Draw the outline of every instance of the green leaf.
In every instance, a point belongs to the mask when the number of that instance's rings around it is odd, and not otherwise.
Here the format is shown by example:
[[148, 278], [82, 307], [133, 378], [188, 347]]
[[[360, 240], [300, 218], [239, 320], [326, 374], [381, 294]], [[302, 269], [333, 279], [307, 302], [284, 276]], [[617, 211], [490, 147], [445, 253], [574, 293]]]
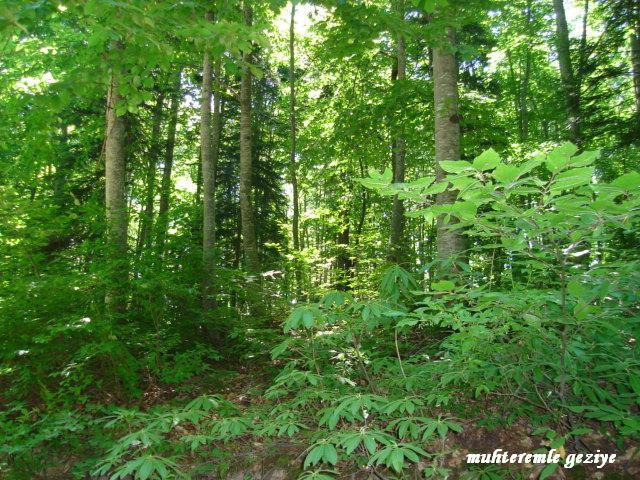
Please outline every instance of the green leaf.
[[363, 442], [368, 452], [373, 455], [375, 452], [377, 448], [377, 444], [375, 439], [371, 436], [365, 436]]
[[636, 395], [640, 396], [640, 375], [637, 374], [637, 371], [636, 374], [631, 374], [629, 378], [629, 383]]
[[563, 190], [568, 190], [591, 183], [594, 172], [594, 167], [580, 167], [578, 168], [571, 169], [557, 175], [554, 182], [550, 185], [550, 190], [553, 194]]
[[484, 171], [493, 169], [497, 167], [500, 163], [500, 158], [497, 152], [491, 148], [484, 152], [474, 159], [473, 165], [477, 170]]
[[544, 480], [550, 476], [556, 471], [560, 464], [556, 463], [550, 463], [545, 466], [545, 467], [541, 472], [539, 477], [539, 480]]
[[317, 464], [321, 459], [323, 455], [324, 451], [324, 445], [320, 444], [315, 446], [310, 452], [307, 456], [304, 463], [304, 468], [307, 468], [308, 466]]
[[307, 328], [312, 328], [314, 323], [313, 321], [314, 317], [313, 313], [310, 309], [305, 309], [303, 313], [302, 322], [303, 320], [303, 325]]
[[333, 444], [328, 443], [324, 445], [323, 455], [322, 453], [322, 459], [326, 462], [333, 465], [337, 464], [338, 460], [338, 455], [336, 450]]
[[155, 470], [154, 461], [153, 457], [146, 457], [140, 467], [138, 471], [138, 476], [140, 480], [144, 480], [148, 479]]
[[576, 156], [572, 157], [568, 165], [568, 166], [575, 167], [588, 166], [592, 164], [600, 155], [600, 150], [594, 150], [592, 151], [585, 151], [580, 154]]
[[441, 438], [445, 438], [448, 431], [448, 426], [444, 423], [438, 423], [437, 426], [437, 431]]
[[640, 185], [640, 173], [633, 171], [620, 176], [614, 180], [610, 184], [613, 186], [620, 188], [624, 190], [630, 190], [637, 189]]
[[455, 288], [455, 284], [453, 281], [447, 280], [440, 280], [440, 281], [432, 283], [430, 288], [434, 291], [442, 292], [447, 291], [451, 291]]
[[554, 173], [561, 170], [570, 164], [571, 157], [574, 155], [577, 150], [576, 146], [569, 142], [566, 142], [553, 150], [547, 155], [546, 164], [550, 171]]
[[440, 167], [446, 172], [451, 173], [458, 173], [462, 172], [466, 170], [470, 170], [473, 168], [470, 162], [460, 160], [458, 161], [446, 161], [444, 160], [439, 162]]
[[513, 182], [517, 178], [520, 173], [519, 168], [513, 165], [500, 164], [493, 173], [493, 175], [500, 183], [507, 184]]
[[404, 466], [404, 453], [402, 449], [398, 448], [391, 453], [388, 463], [396, 472], [400, 473]]

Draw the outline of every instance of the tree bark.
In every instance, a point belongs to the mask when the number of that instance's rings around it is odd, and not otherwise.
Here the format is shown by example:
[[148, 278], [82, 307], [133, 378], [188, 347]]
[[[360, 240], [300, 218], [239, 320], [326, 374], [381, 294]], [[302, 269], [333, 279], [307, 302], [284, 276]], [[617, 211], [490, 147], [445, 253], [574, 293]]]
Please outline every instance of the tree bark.
[[[252, 202], [252, 127], [251, 113], [252, 87], [252, 74], [249, 67], [252, 57], [251, 52], [243, 52], [243, 63], [241, 79], [240, 104], [241, 115], [240, 122], [240, 186], [239, 191], [242, 228], [242, 240], [244, 253], [245, 265], [249, 273], [258, 274], [261, 268], [257, 245]], [[249, 2], [245, 1], [243, 7], [245, 24], [251, 27], [253, 13]]]
[[352, 269], [354, 265], [350, 253], [350, 214], [348, 205], [343, 205], [340, 214], [341, 221], [340, 229], [337, 236], [337, 253], [336, 257], [337, 275], [335, 286], [336, 290], [345, 291], [350, 290], [351, 286]]
[[[403, 264], [406, 257], [406, 246], [403, 241], [403, 236], [405, 220], [405, 212], [403, 200], [396, 195], [393, 199], [389, 256], [389, 260], [394, 263]], [[402, 135], [397, 134], [394, 139], [392, 145], [392, 149], [393, 183], [402, 183], [405, 179], [405, 168], [406, 142]], [[406, 58], [405, 39], [403, 34], [398, 32], [396, 42], [396, 68], [395, 81], [403, 82], [406, 78]], [[398, 0], [396, 5], [400, 18], [404, 21], [404, 0]]]
[[[214, 163], [212, 147], [212, 118], [211, 111], [212, 89], [212, 67], [209, 55], [205, 51], [203, 61], [203, 72], [201, 106], [200, 139], [202, 180], [203, 190], [203, 235], [202, 239], [203, 257], [202, 304], [205, 314], [211, 309], [213, 302], [213, 271], [215, 267], [215, 230]], [[205, 18], [211, 19], [209, 12]]]
[[150, 246], [151, 238], [151, 231], [153, 223], [154, 204], [156, 189], [156, 176], [157, 166], [160, 155], [160, 136], [162, 123], [164, 100], [164, 93], [162, 90], [158, 95], [152, 114], [152, 130], [149, 149], [147, 156], [147, 167], [145, 183], [145, 205], [140, 217], [140, 232], [138, 238], [136, 249], [136, 256], [139, 257], [144, 249]]
[[[453, 29], [449, 27], [446, 33], [445, 41], [434, 50], [433, 59], [434, 84], [435, 130], [435, 143], [436, 177], [439, 182], [446, 178], [446, 173], [440, 166], [440, 161], [455, 161], [460, 160], [460, 119], [458, 103], [458, 66], [454, 51], [455, 37]], [[450, 268], [441, 268], [438, 274], [444, 276], [450, 273], [454, 274], [458, 272], [458, 266], [455, 260], [460, 260], [466, 247], [464, 238], [461, 232], [451, 228], [455, 222], [446, 222], [442, 214], [437, 220], [437, 259], [442, 262], [450, 262]], [[456, 200], [457, 192], [448, 189], [437, 195], [436, 201], [438, 205], [452, 203]]]
[[[520, 114], [521, 136], [521, 141], [526, 142], [529, 137], [529, 113], [528, 104], [530, 79], [531, 75], [532, 60], [531, 49], [527, 48], [525, 55], [525, 67], [524, 74], [520, 91]], [[525, 32], [527, 36], [531, 36], [531, 19], [532, 15], [531, 0], [528, 0], [526, 5], [525, 20]]]
[[636, 126], [633, 130], [640, 132], [640, 5], [636, 5], [636, 9], [633, 11], [632, 24], [632, 31], [630, 39], [631, 47], [631, 57], [634, 92], [636, 115]]
[[565, 98], [569, 135], [570, 140], [577, 145], [581, 145], [580, 126], [580, 98], [578, 85], [573, 70], [570, 52], [569, 36], [563, 0], [553, 0], [556, 20], [556, 42], [558, 58], [562, 83], [565, 94]]
[[108, 312], [114, 314], [123, 313], [126, 309], [126, 284], [128, 280], [128, 264], [127, 260], [128, 240], [128, 215], [125, 188], [125, 117], [117, 115], [116, 108], [121, 99], [118, 92], [118, 75], [112, 68], [110, 76], [110, 83], [107, 97], [106, 120], [105, 153], [105, 195], [108, 249], [110, 264], [109, 282], [105, 301]]
[[171, 191], [171, 179], [176, 138], [176, 132], [178, 117], [179, 106], [181, 97], [181, 77], [182, 71], [180, 68], [176, 75], [173, 87], [172, 85], [170, 110], [164, 156], [162, 177], [161, 181], [159, 209], [157, 224], [157, 246], [159, 254], [163, 255], [168, 225], [168, 215]]
[[293, 205], [292, 226], [293, 248], [296, 255], [294, 266], [296, 287], [296, 293], [299, 298], [302, 294], [302, 286], [303, 282], [300, 261], [302, 260], [298, 257], [300, 250], [299, 215], [299, 195], [298, 188], [296, 151], [297, 131], [296, 104], [295, 79], [295, 1], [292, 1], [289, 32], [289, 69], [290, 103], [290, 173], [292, 189], [292, 201]]

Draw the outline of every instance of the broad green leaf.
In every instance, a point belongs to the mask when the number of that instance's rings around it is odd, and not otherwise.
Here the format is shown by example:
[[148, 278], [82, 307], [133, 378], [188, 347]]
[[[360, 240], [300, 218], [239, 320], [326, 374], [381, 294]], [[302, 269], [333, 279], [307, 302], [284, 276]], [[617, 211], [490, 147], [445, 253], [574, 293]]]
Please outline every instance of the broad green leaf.
[[580, 167], [565, 171], [557, 175], [554, 182], [550, 185], [550, 190], [553, 194], [564, 190], [568, 190], [591, 183], [594, 172], [594, 167]]
[[640, 173], [633, 171], [620, 176], [611, 182], [611, 185], [622, 189], [627, 191], [636, 189], [640, 187]]
[[333, 444], [328, 443], [324, 445], [322, 457], [323, 461], [333, 465], [337, 464], [338, 460], [338, 455], [336, 450]]
[[500, 163], [500, 158], [497, 152], [491, 148], [485, 151], [473, 160], [473, 167], [478, 170], [483, 171], [490, 170], [497, 167]]
[[566, 142], [561, 145], [550, 152], [547, 156], [546, 162], [547, 166], [551, 172], [556, 172], [561, 170], [570, 164], [571, 158], [577, 151], [577, 147], [570, 142]]
[[520, 174], [520, 170], [515, 166], [513, 165], [499, 164], [493, 173], [493, 175], [500, 183], [505, 184], [511, 183], [516, 180], [519, 174]]
[[447, 173], [458, 173], [462, 172], [466, 170], [470, 170], [473, 168], [471, 163], [462, 160], [454, 161], [448, 161], [444, 160], [439, 162], [440, 167]]

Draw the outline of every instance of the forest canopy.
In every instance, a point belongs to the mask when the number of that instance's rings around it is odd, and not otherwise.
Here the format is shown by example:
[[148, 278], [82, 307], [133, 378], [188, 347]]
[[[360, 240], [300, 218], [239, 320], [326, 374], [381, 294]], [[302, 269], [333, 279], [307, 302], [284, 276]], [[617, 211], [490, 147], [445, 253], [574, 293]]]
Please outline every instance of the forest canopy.
[[[4, 0], [0, 6], [0, 479], [297, 479], [633, 479], [640, 475], [640, 5], [634, 0], [153, 0]], [[540, 463], [481, 458], [496, 451], [543, 455]]]

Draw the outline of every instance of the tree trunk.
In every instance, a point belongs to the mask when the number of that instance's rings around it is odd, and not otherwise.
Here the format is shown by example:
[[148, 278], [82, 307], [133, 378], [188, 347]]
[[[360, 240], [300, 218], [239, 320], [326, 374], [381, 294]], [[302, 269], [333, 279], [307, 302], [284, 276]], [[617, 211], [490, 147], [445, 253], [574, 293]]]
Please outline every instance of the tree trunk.
[[172, 86], [170, 111], [169, 118], [168, 129], [165, 147], [162, 178], [161, 180], [159, 210], [157, 225], [157, 246], [159, 254], [163, 254], [168, 225], [168, 214], [171, 190], [171, 179], [176, 138], [176, 130], [178, 118], [178, 113], [181, 96], [181, 76], [182, 72], [180, 68], [176, 74], [174, 86]]
[[290, 94], [290, 171], [292, 190], [292, 199], [293, 207], [292, 226], [293, 248], [296, 255], [294, 266], [297, 297], [301, 297], [303, 280], [300, 262], [301, 260], [298, 256], [300, 250], [299, 215], [299, 198], [297, 172], [296, 147], [297, 131], [295, 81], [295, 1], [292, 1], [289, 34], [289, 72]]
[[[403, 200], [396, 195], [393, 199], [393, 203], [391, 225], [389, 260], [394, 263], [402, 264], [406, 256], [406, 246], [403, 241], [403, 235], [405, 220]], [[396, 135], [392, 144], [392, 149], [393, 183], [402, 183], [405, 179], [405, 166], [406, 146], [405, 139], [400, 135]], [[406, 62], [405, 39], [402, 33], [397, 33], [396, 69], [395, 80], [402, 83], [406, 78]], [[397, 5], [397, 9], [400, 17], [404, 22], [404, 0], [398, 0]]]
[[556, 42], [561, 78], [564, 90], [570, 140], [577, 145], [581, 144], [580, 131], [580, 99], [578, 86], [574, 75], [570, 53], [569, 35], [563, 0], [553, 0], [556, 20]]
[[[202, 239], [203, 257], [202, 304], [206, 316], [214, 301], [213, 287], [212, 283], [215, 258], [215, 233], [214, 164], [212, 145], [212, 121], [211, 110], [212, 88], [212, 68], [209, 56], [205, 51], [203, 62], [203, 73], [201, 107], [200, 140], [203, 195], [203, 235]], [[212, 18], [208, 13], [206, 19]]]
[[351, 287], [351, 282], [353, 263], [350, 254], [349, 243], [350, 245], [350, 218], [348, 205], [342, 205], [340, 216], [342, 222], [337, 238], [337, 247], [338, 251], [336, 256], [337, 276], [335, 284], [335, 289], [342, 291], [348, 291]]
[[637, 5], [632, 21], [632, 28], [633, 30], [630, 38], [631, 48], [631, 57], [634, 91], [636, 114], [636, 126], [633, 130], [640, 132], [640, 5]]
[[[442, 182], [446, 177], [446, 173], [440, 166], [439, 161], [460, 161], [460, 132], [458, 102], [458, 66], [454, 51], [455, 40], [453, 28], [448, 27], [444, 43], [434, 49], [433, 60], [434, 82], [435, 136], [436, 179]], [[437, 259], [442, 262], [450, 262], [450, 267], [440, 269], [439, 275], [458, 272], [458, 266], [456, 262], [462, 255], [465, 249], [465, 243], [464, 238], [460, 231], [451, 229], [455, 221], [446, 222], [442, 214], [437, 220]], [[437, 195], [437, 205], [452, 203], [456, 200], [457, 192], [449, 189]]]
[[[242, 240], [246, 267], [249, 273], [255, 274], [259, 273], [261, 268], [257, 245], [251, 195], [252, 195], [252, 136], [251, 103], [252, 75], [249, 67], [252, 57], [251, 52], [244, 52], [243, 57], [243, 63], [241, 79], [240, 104], [241, 115], [240, 124], [240, 186], [239, 191], [242, 228]], [[246, 26], [252, 26], [252, 9], [249, 2], [245, 1], [243, 8]]]
[[[529, 114], [528, 103], [530, 79], [531, 75], [532, 60], [531, 49], [527, 48], [525, 55], [525, 69], [520, 92], [520, 114], [521, 136], [521, 141], [526, 142], [529, 136]], [[531, 35], [531, 19], [532, 15], [531, 4], [531, 0], [528, 0], [526, 5], [525, 22], [525, 31], [527, 36]]]
[[118, 75], [112, 70], [107, 99], [106, 121], [105, 156], [105, 194], [108, 249], [110, 264], [110, 271], [108, 288], [105, 300], [108, 312], [114, 314], [123, 313], [126, 309], [126, 284], [128, 280], [127, 244], [128, 220], [127, 204], [125, 190], [125, 120], [123, 116], [117, 116], [116, 107], [121, 100], [118, 91]]
[[153, 223], [153, 217], [155, 194], [156, 173], [158, 161], [160, 154], [160, 137], [163, 113], [164, 99], [164, 92], [159, 92], [152, 114], [152, 130], [148, 154], [147, 169], [145, 183], [145, 205], [140, 217], [140, 232], [138, 238], [136, 249], [136, 256], [139, 257], [144, 249], [150, 246], [151, 238], [151, 230]]

